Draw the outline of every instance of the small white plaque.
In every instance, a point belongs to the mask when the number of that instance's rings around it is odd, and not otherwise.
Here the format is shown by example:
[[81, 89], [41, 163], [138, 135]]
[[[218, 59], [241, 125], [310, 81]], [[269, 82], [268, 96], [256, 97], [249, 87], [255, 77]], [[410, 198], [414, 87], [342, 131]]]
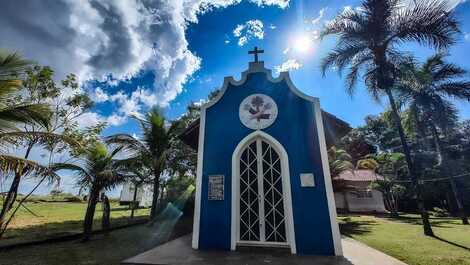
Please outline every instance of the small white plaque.
[[300, 175], [301, 183], [301, 187], [315, 187], [314, 175], [311, 173], [301, 173]]

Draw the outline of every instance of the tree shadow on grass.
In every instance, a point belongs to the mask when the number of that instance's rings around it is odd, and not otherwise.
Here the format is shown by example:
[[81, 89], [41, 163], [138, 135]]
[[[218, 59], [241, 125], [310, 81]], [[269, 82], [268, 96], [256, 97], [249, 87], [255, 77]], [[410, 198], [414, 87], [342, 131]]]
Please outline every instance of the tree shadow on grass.
[[[422, 225], [422, 222], [421, 217], [401, 216], [397, 217], [385, 217], [385, 219], [392, 221], [405, 223], [415, 225]], [[452, 228], [454, 224], [454, 223], [451, 222], [455, 219], [447, 218], [430, 218], [431, 226], [435, 227], [444, 228]]]
[[346, 218], [342, 218], [340, 224], [339, 222], [340, 233], [344, 235], [350, 237], [356, 235], [360, 235], [364, 234], [372, 232], [371, 231], [371, 226], [375, 225], [378, 223], [377, 222], [370, 220], [352, 220], [351, 218], [347, 217]]
[[459, 244], [451, 241], [449, 241], [440, 237], [436, 235], [434, 235], [433, 238], [434, 238], [445, 243], [461, 248], [465, 250], [470, 251], [470, 248]]
[[[67, 220], [69, 221], [44, 223], [16, 228], [12, 228], [8, 229], [4, 237], [0, 241], [0, 247], [8, 245], [54, 238], [76, 234], [82, 232], [83, 220]], [[111, 219], [111, 227], [114, 227], [131, 224], [137, 222], [148, 219], [148, 216], [137, 216], [132, 219], [126, 216], [116, 217]], [[101, 219], [94, 219], [93, 230], [97, 230], [101, 229]]]

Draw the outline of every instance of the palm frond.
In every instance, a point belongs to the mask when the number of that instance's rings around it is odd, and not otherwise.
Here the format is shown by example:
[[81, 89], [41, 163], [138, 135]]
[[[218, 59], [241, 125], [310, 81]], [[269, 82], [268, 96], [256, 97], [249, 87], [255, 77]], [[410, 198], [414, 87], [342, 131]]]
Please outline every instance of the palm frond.
[[397, 14], [391, 23], [391, 27], [394, 34], [386, 42], [399, 42], [414, 41], [420, 44], [426, 45], [440, 49], [444, 49], [455, 43], [457, 36], [460, 32], [459, 28], [459, 24], [453, 12], [450, 12], [446, 2], [434, 0], [435, 1], [417, 1], [415, 5], [407, 8], [396, 9]]
[[13, 156], [7, 155], [0, 155], [0, 171], [7, 174], [10, 173], [20, 173], [23, 175], [27, 175], [31, 176], [32, 175], [36, 177], [42, 177], [46, 176], [51, 180], [49, 181], [60, 179], [60, 178], [51, 167], [44, 166], [34, 161]]
[[81, 144], [73, 138], [62, 134], [58, 134], [49, 132], [36, 132], [30, 131], [32, 132], [18, 131], [10, 131], [8, 132], [0, 132], [0, 145], [5, 144], [14, 144], [20, 141], [28, 140], [34, 142], [38, 144], [48, 144], [52, 142], [55, 143], [65, 143], [71, 146], [76, 147], [81, 147]]
[[35, 123], [43, 125], [44, 127], [48, 127], [51, 113], [49, 107], [44, 104], [22, 104], [20, 105], [14, 105], [5, 107], [0, 109], [0, 121], [7, 123], [23, 123], [30, 124]]
[[128, 134], [116, 134], [107, 137], [104, 139], [106, 143], [111, 144], [115, 144], [121, 146], [123, 146], [125, 150], [137, 153], [148, 153], [148, 149], [146, 145], [137, 139], [132, 136]]
[[444, 93], [450, 96], [454, 97], [458, 99], [462, 99], [470, 101], [470, 82], [468, 81], [449, 81], [451, 82], [446, 82], [439, 85], [436, 89], [439, 92]]

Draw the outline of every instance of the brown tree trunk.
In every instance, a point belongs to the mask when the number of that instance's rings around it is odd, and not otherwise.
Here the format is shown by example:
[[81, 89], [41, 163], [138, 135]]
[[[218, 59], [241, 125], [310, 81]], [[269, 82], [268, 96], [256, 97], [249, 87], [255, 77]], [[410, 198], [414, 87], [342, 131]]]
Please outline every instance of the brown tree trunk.
[[102, 209], [103, 213], [102, 214], [102, 227], [103, 231], [109, 231], [110, 227], [110, 203], [108, 198], [105, 194], [102, 199]]
[[93, 224], [94, 215], [99, 194], [99, 189], [95, 187], [92, 187], [89, 194], [88, 203], [84, 220], [83, 227], [83, 241], [86, 241], [90, 239], [92, 230]]
[[450, 182], [452, 190], [453, 195], [457, 205], [458, 209], [462, 222], [462, 224], [467, 225], [469, 224], [468, 218], [466, 214], [465, 210], [462, 203], [460, 199], [459, 193], [455, 183], [455, 181], [453, 177], [450, 177]]
[[157, 167], [154, 174], [153, 193], [152, 203], [150, 215], [150, 219], [152, 220], [156, 218], [158, 207], [159, 190], [160, 178], [161, 170]]
[[389, 87], [385, 89], [392, 109], [392, 117], [394, 121], [396, 127], [397, 127], [400, 139], [402, 145], [406, 160], [408, 166], [413, 187], [416, 193], [418, 209], [420, 213], [423, 225], [423, 231], [425, 235], [430, 236], [434, 236], [431, 225], [429, 221], [429, 216], [426, 210], [424, 205], [424, 201], [422, 197], [422, 193], [421, 186], [419, 183], [417, 175], [411, 156], [411, 152], [409, 147], [407, 141], [401, 122], [397, 107], [392, 92]]
[[[15, 175], [7, 195], [3, 203], [2, 209], [0, 213], [0, 227], [3, 227], [6, 217], [7, 213], [13, 208], [14, 203], [16, 200], [21, 178], [24, 172], [24, 170], [20, 170], [22, 171], [17, 171], [16, 170]], [[25, 154], [24, 159], [27, 159], [34, 145], [34, 143], [29, 143]]]
[[[467, 216], [457, 188], [453, 177], [450, 177], [449, 179], [452, 191], [452, 193], [456, 202], [460, 217], [461, 217], [462, 222], [465, 226], [469, 224]], [[445, 156], [442, 152], [441, 143], [440, 141], [438, 132], [436, 127], [435, 124], [432, 124], [431, 128], [434, 140], [437, 156], [438, 162], [436, 166], [440, 166], [447, 163], [446, 162]]]
[[15, 175], [7, 195], [4, 201], [3, 200], [3, 205], [2, 209], [0, 213], [0, 227], [3, 227], [7, 214], [12, 208], [15, 201], [17, 197], [17, 194], [21, 178], [21, 174], [15, 171]]
[[133, 219], [134, 217], [134, 212], [136, 207], [136, 203], [137, 191], [138, 187], [135, 183], [134, 187], [134, 191], [132, 203], [131, 208], [131, 214], [130, 218]]

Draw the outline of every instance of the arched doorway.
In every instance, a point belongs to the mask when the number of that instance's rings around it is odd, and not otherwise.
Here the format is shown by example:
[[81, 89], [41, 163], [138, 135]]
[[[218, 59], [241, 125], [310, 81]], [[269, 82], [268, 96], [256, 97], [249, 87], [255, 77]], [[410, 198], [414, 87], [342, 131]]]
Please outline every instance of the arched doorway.
[[232, 250], [241, 245], [259, 246], [290, 247], [292, 253], [295, 253], [295, 245], [289, 175], [287, 153], [277, 140], [262, 131], [255, 131], [241, 141], [235, 150], [232, 159]]

